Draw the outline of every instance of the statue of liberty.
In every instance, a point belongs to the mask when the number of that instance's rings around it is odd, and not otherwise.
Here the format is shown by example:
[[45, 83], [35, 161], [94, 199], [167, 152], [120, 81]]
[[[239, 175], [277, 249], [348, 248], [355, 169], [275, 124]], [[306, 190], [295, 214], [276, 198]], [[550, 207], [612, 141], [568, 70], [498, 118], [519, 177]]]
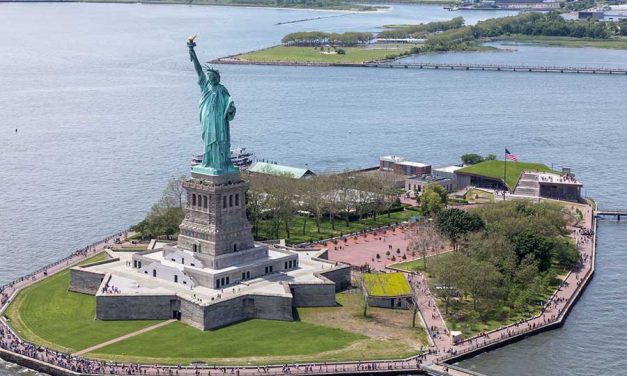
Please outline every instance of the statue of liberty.
[[211, 175], [220, 175], [239, 172], [238, 168], [233, 165], [230, 156], [230, 129], [229, 122], [234, 118], [236, 110], [234, 103], [228, 91], [220, 82], [220, 75], [218, 71], [205, 65], [206, 74], [199, 62], [194, 49], [196, 45], [194, 41], [196, 36], [190, 36], [187, 45], [189, 49], [190, 59], [193, 63], [198, 76], [198, 83], [200, 87], [202, 96], [199, 102], [200, 120], [204, 150], [202, 163], [192, 168], [193, 172]]

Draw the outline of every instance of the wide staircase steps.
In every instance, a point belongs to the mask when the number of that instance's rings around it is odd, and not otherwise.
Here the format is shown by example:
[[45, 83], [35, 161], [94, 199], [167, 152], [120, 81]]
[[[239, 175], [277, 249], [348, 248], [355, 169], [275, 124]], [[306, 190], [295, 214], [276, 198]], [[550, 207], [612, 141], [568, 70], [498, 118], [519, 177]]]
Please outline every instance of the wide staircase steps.
[[521, 175], [514, 191], [515, 195], [529, 196], [533, 196], [535, 197], [539, 196], [540, 190], [539, 181], [539, 177], [537, 174], [524, 172]]

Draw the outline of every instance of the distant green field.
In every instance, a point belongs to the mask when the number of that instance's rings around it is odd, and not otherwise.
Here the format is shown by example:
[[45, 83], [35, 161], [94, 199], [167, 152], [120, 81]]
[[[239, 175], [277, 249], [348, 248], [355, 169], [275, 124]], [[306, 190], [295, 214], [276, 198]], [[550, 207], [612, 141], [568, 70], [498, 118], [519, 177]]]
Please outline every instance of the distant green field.
[[236, 58], [253, 62], [302, 63], [357, 63], [377, 61], [400, 56], [403, 53], [408, 52], [411, 46], [407, 45], [393, 45], [387, 46], [383, 45], [369, 48], [361, 47], [347, 47], [343, 48], [347, 54], [325, 54], [321, 52], [313, 47], [297, 47], [277, 46], [270, 48], [236, 56]]
[[391, 296], [411, 295], [411, 291], [410, 287], [403, 274], [399, 272], [394, 273], [363, 273], [363, 277], [364, 286], [369, 294], [367, 295], [384, 297]]
[[510, 36], [501, 36], [494, 39], [498, 41], [511, 41], [523, 43], [536, 44], [547, 46], [570, 47], [580, 48], [584, 47], [588, 47], [610, 49], [627, 49], [627, 38], [613, 39], [590, 39], [582, 38], [560, 37], [533, 36], [517, 35], [512, 35]]
[[[504, 161], [494, 160], [489, 160], [457, 170], [457, 172], [471, 174], [496, 179], [503, 180], [504, 172], [505, 170]], [[543, 172], [551, 172], [552, 170], [544, 164], [520, 162], [515, 162], [507, 161], [507, 170], [506, 183], [510, 190], [514, 188], [520, 175], [523, 170]]]

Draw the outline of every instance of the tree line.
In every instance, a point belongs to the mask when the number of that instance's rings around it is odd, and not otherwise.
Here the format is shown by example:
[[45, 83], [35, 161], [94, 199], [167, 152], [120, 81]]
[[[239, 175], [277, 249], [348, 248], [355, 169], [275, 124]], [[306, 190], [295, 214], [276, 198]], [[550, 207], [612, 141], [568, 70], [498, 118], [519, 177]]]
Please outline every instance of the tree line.
[[315, 222], [316, 232], [320, 233], [321, 221], [327, 218], [334, 231], [338, 221], [343, 221], [348, 228], [351, 221], [372, 217], [376, 220], [378, 215], [390, 215], [394, 209], [401, 208], [398, 196], [399, 190], [391, 179], [386, 178], [386, 174], [344, 173], [339, 174], [314, 176], [306, 179], [294, 179], [289, 176], [280, 176], [265, 174], [249, 174], [244, 177], [251, 183], [247, 195], [247, 214], [256, 238], [262, 237], [260, 231], [262, 221], [270, 222], [270, 231], [266, 235], [270, 238], [276, 239], [280, 237], [281, 229], [290, 237], [294, 220], [298, 217], [302, 217], [302, 234], [306, 236], [307, 220]]
[[289, 46], [318, 46], [330, 44], [332, 45], [347, 46], [353, 46], [370, 42], [374, 37], [372, 33], [366, 32], [329, 33], [317, 31], [311, 31], [309, 32], [296, 32], [285, 35], [281, 40], [282, 44]]
[[464, 18], [460, 16], [447, 21], [437, 21], [415, 25], [405, 25], [397, 27], [392, 27], [388, 30], [384, 30], [377, 35], [380, 38], [401, 39], [406, 38], [424, 38], [427, 34], [459, 28], [464, 25]]

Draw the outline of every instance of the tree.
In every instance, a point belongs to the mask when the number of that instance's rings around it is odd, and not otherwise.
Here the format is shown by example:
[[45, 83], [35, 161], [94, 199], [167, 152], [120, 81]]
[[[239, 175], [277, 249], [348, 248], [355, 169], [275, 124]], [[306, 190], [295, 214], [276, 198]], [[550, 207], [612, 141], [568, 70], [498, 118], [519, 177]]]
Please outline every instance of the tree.
[[425, 186], [422, 194], [420, 197], [420, 207], [423, 215], [435, 215], [447, 205], [448, 195], [446, 189], [440, 185], [435, 183], [430, 183]]
[[478, 154], [472, 153], [468, 153], [461, 156], [461, 160], [464, 165], [473, 165], [481, 162], [484, 160], [482, 156]]
[[437, 254], [439, 249], [445, 244], [444, 240], [436, 230], [432, 222], [426, 221], [420, 221], [410, 225], [406, 234], [409, 240], [408, 246], [408, 250], [412, 252], [417, 252], [423, 258], [424, 269], [427, 270], [427, 257], [430, 250], [432, 254]]
[[444, 300], [445, 304], [445, 314], [449, 313], [450, 298], [456, 295], [455, 286], [459, 285], [461, 280], [460, 267], [460, 254], [452, 254], [445, 257], [439, 257], [433, 261], [431, 268], [432, 280], [431, 290], [440, 298]]
[[178, 233], [178, 228], [184, 217], [184, 212], [182, 206], [184, 191], [181, 185], [183, 178], [174, 178], [169, 180], [167, 185], [163, 192], [159, 201], [153, 205], [143, 221], [131, 227], [131, 231], [136, 231], [142, 234], [142, 237], [149, 238], [155, 238], [163, 235], [170, 236]]
[[169, 207], [177, 207], [182, 208], [186, 190], [182, 187], [182, 183], [188, 178], [184, 175], [177, 178], [170, 178], [167, 183], [166, 187], [163, 192], [161, 200], [163, 200], [165, 205]]
[[460, 239], [465, 236], [470, 232], [478, 231], [484, 227], [484, 223], [480, 216], [474, 213], [468, 213], [459, 209], [453, 208], [440, 211], [436, 219], [435, 224], [438, 230], [439, 231], [450, 240], [454, 250], [457, 250]]

